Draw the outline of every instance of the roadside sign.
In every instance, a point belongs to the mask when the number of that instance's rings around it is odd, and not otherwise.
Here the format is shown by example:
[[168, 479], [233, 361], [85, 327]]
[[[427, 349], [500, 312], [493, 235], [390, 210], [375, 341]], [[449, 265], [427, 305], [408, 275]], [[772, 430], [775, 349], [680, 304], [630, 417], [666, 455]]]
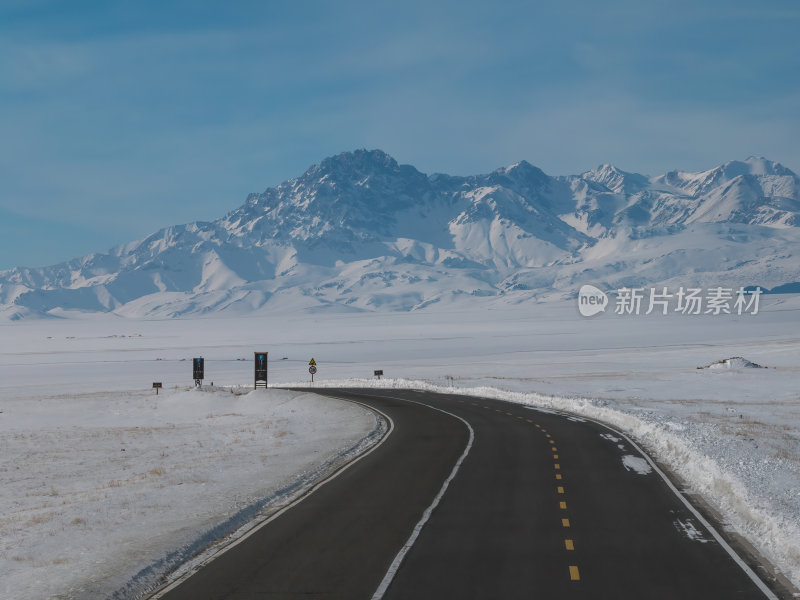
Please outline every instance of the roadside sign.
[[193, 378], [195, 382], [195, 385], [199, 387], [201, 383], [204, 378], [204, 360], [202, 357], [193, 358]]
[[159, 392], [159, 389], [163, 388], [162, 382], [153, 382], [152, 387], [156, 390], [157, 396]]
[[384, 374], [383, 370], [375, 370], [374, 372], [374, 376], [379, 378], [384, 375]]
[[268, 379], [268, 352], [254, 352], [254, 388], [262, 387], [266, 388]]
[[318, 372], [317, 371], [316, 361], [312, 358], [309, 364], [308, 370], [311, 375], [311, 382], [313, 383], [314, 379], [314, 375]]

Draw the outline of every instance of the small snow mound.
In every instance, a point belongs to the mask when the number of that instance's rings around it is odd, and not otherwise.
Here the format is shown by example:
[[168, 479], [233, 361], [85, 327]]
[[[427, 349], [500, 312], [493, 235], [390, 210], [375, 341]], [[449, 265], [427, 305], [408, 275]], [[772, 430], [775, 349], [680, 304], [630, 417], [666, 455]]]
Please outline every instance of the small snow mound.
[[768, 368], [752, 362], [740, 356], [738, 357], [732, 357], [717, 361], [703, 367], [698, 367], [698, 369], [727, 369], [750, 368]]
[[641, 475], [646, 475], [652, 472], [652, 469], [649, 463], [643, 458], [630, 455], [626, 455], [622, 457], [623, 466], [629, 471], [633, 471]]
[[684, 521], [678, 520], [674, 522], [675, 527], [690, 539], [702, 543], [707, 543], [711, 541], [705, 537], [703, 533], [690, 518]]

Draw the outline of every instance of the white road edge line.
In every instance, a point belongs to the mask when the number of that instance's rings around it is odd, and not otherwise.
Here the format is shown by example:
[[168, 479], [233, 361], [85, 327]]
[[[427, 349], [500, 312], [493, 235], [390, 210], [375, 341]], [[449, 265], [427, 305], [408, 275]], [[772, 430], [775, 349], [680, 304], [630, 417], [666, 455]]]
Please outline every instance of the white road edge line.
[[731, 557], [750, 578], [769, 600], [779, 600], [777, 596], [726, 541], [716, 529], [688, 500], [675, 486], [672, 482], [647, 453], [642, 450], [629, 436], [622, 432], [617, 431], [613, 428], [607, 425], [600, 423], [609, 429], [621, 435], [644, 457], [667, 484], [670, 489], [678, 496], [683, 503], [712, 535]]
[[157, 600], [185, 581], [216, 558], [240, 544], [286, 512], [310, 496], [317, 490], [343, 473], [352, 466], [373, 452], [387, 440], [395, 428], [393, 420], [386, 414], [380, 410], [355, 400], [333, 396], [337, 399], [357, 404], [370, 411], [377, 413], [383, 417], [388, 424], [388, 428], [380, 440], [368, 450], [347, 463], [326, 478], [318, 482], [297, 498], [229, 544], [212, 553], [207, 559], [196, 565], [179, 578], [148, 596], [144, 596], [148, 600]]
[[[764, 594], [770, 600], [780, 600], [776, 595], [727, 542], [714, 527], [688, 500], [676, 487], [650, 456], [625, 433], [607, 424], [583, 415], [576, 415], [603, 427], [623, 437], [641, 454], [661, 477], [672, 491], [711, 534], [715, 539]], [[559, 413], [572, 416], [572, 412], [556, 411]], [[536, 407], [528, 406], [535, 411]]]
[[459, 416], [431, 405], [416, 401], [388, 396], [379, 397], [418, 404], [451, 416], [463, 422], [469, 430], [469, 440], [464, 451], [457, 461], [449, 476], [443, 484], [439, 492], [431, 504], [425, 511], [422, 517], [413, 530], [411, 535], [395, 557], [383, 579], [373, 595], [371, 600], [381, 600], [392, 582], [404, 558], [416, 541], [419, 535], [443, 497], [450, 483], [454, 478], [464, 460], [471, 450], [475, 436], [473, 428], [466, 420]]

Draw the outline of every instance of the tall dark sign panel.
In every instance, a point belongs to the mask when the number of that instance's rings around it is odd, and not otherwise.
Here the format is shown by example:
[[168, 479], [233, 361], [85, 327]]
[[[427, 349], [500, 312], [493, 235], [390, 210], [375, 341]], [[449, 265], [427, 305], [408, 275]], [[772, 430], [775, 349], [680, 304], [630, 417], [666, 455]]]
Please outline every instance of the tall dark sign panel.
[[193, 378], [197, 386], [200, 386], [202, 381], [204, 378], [204, 359], [201, 357], [197, 358], [193, 358]]
[[255, 388], [262, 387], [267, 388], [268, 368], [268, 352], [254, 352], [254, 372]]

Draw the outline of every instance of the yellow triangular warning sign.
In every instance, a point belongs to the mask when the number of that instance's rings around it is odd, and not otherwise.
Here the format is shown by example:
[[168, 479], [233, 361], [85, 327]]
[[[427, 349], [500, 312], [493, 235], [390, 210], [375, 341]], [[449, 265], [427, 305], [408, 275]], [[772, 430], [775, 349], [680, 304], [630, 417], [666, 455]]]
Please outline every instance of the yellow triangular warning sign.
[[309, 363], [310, 366], [316, 366], [316, 361], [312, 358]]

